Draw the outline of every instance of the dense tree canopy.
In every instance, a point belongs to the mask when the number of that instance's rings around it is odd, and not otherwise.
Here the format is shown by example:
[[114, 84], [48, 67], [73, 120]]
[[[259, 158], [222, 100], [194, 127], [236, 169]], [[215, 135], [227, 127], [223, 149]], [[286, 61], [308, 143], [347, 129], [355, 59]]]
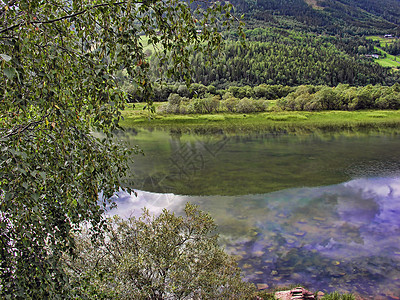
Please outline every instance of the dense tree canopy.
[[198, 210], [196, 206], [186, 204], [184, 216], [178, 216], [165, 210], [157, 217], [152, 217], [146, 209], [140, 218], [131, 217], [127, 220], [116, 218], [109, 220], [110, 229], [105, 240], [93, 242], [89, 236], [81, 235], [77, 240], [77, 259], [65, 256], [65, 269], [76, 282], [75, 288], [81, 291], [88, 297], [111, 299], [254, 299], [255, 285], [242, 282], [241, 272], [235, 260], [220, 248], [217, 240], [218, 236], [214, 234], [215, 224], [209, 215]]
[[301, 0], [259, 0], [255, 1], [245, 0], [232, 0], [231, 3], [237, 7], [246, 14], [245, 22], [251, 24], [255, 27], [262, 27], [267, 24], [271, 26], [285, 28], [290, 28], [309, 32], [324, 33], [332, 35], [366, 35], [379, 34], [383, 35], [389, 33], [395, 34], [399, 32], [400, 16], [400, 3], [396, 0], [319, 0], [315, 1]]
[[152, 85], [147, 76], [148, 65], [143, 41], [152, 45], [161, 62], [168, 63], [168, 75], [179, 74], [181, 79], [190, 80], [188, 57], [190, 51], [212, 51], [221, 41], [220, 31], [229, 26], [231, 18], [229, 7], [214, 3], [192, 10], [187, 3], [176, 0], [131, 1], [95, 0], [0, 0], [0, 15], [0, 187], [0, 298], [56, 298], [69, 293], [67, 278], [59, 266], [60, 253], [74, 249], [72, 231], [77, 230], [82, 222], [89, 222], [94, 233], [103, 226], [102, 215], [111, 197], [118, 188], [124, 186], [122, 179], [126, 170], [126, 151], [112, 139], [111, 131], [119, 126], [120, 110], [124, 108], [125, 98], [115, 77], [117, 71], [125, 69], [140, 94], [150, 94]]
[[[340, 83], [362, 86], [360, 85], [375, 84], [391, 85], [399, 80], [399, 72], [395, 72], [389, 68], [385, 68], [365, 57], [365, 54], [375, 54], [375, 42], [362, 38], [345, 38], [324, 36], [292, 30], [286, 30], [275, 28], [258, 28], [246, 31], [246, 45], [230, 39], [221, 50], [221, 59], [209, 63], [208, 57], [201, 52], [196, 52], [189, 58], [194, 71], [193, 76], [194, 81], [206, 85], [213, 85], [219, 88], [226, 88], [232, 85], [248, 85], [253, 86], [261, 84], [298, 86], [304, 84], [336, 86]], [[155, 78], [162, 76], [164, 72], [156, 56], [152, 56], [150, 62], [150, 69]], [[363, 50], [359, 51], [360, 45]]]

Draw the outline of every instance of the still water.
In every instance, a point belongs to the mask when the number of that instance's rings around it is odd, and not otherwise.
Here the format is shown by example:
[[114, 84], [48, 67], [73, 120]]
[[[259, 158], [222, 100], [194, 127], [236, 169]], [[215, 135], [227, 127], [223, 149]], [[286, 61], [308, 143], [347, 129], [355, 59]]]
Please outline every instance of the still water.
[[201, 209], [210, 212], [218, 225], [222, 244], [229, 253], [236, 255], [247, 279], [255, 283], [275, 286], [301, 283], [313, 290], [352, 292], [373, 299], [397, 299], [400, 295], [400, 177], [400, 135], [394, 130], [379, 131], [365, 130], [294, 132], [283, 130], [242, 134], [216, 132], [202, 135], [172, 130], [164, 131], [138, 129], [126, 131], [121, 137], [131, 145], [138, 144], [144, 151], [145, 155], [136, 155], [131, 179], [138, 190], [138, 196], [121, 195], [117, 210], [110, 213], [126, 216], [139, 214], [144, 205], [157, 215], [164, 207], [179, 213], [188, 201], [199, 205]]

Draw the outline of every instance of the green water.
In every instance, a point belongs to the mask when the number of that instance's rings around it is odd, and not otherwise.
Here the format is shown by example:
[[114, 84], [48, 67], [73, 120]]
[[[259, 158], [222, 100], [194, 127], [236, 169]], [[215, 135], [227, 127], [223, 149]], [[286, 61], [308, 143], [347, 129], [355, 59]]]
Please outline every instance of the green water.
[[204, 134], [184, 134], [173, 131], [151, 131], [140, 129], [124, 132], [123, 139], [132, 145], [138, 144], [146, 156], [135, 156], [130, 180], [136, 189], [160, 193], [171, 193], [185, 195], [240, 195], [264, 193], [295, 187], [308, 187], [321, 186], [344, 182], [353, 178], [396, 173], [400, 168], [400, 137], [396, 131], [390, 131], [385, 133], [373, 131], [352, 131], [305, 133], [289, 133], [283, 130], [253, 134], [227, 134], [222, 133]]
[[242, 134], [226, 134], [219, 132], [196, 134], [183, 133], [175, 130], [155, 131], [137, 129], [128, 131], [119, 136], [132, 145], [138, 144], [147, 155], [134, 157], [133, 173], [128, 179], [138, 191], [138, 196], [121, 195], [116, 213], [125, 216], [139, 213], [144, 205], [157, 215], [164, 207], [180, 213], [187, 201], [200, 205], [201, 209], [210, 212], [218, 225], [221, 243], [229, 253], [236, 255], [247, 279], [253, 282], [276, 286], [301, 283], [313, 290], [352, 292], [370, 299], [397, 299], [400, 295], [400, 196], [400, 136], [396, 130], [364, 130], [293, 132], [282, 130]]

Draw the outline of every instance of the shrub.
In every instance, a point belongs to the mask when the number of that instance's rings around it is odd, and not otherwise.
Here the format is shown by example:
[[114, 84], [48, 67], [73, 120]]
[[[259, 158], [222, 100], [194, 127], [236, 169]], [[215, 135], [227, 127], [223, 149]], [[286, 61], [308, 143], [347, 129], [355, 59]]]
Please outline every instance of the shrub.
[[311, 104], [310, 102], [312, 102], [315, 94], [317, 90], [317, 87], [309, 85], [302, 85], [297, 87], [295, 91], [289, 94], [285, 98], [281, 98], [277, 103], [278, 107], [287, 110], [318, 110], [316, 109], [309, 109], [312, 107], [320, 107], [320, 105], [316, 105], [315, 103]]
[[200, 114], [204, 113], [208, 113], [219, 112], [220, 98], [219, 96], [214, 96], [208, 95], [208, 97], [199, 99], [195, 98], [190, 101], [190, 110], [188, 110], [192, 113], [196, 113]]
[[159, 105], [156, 110], [158, 112], [156, 113], [167, 114], [173, 114], [180, 113], [181, 109], [181, 107], [180, 105], [176, 105], [168, 103], [163, 103]]
[[268, 108], [268, 102], [265, 100], [255, 100], [255, 105], [258, 112], [262, 112], [267, 110]]
[[227, 111], [232, 112], [236, 112], [236, 105], [237, 105], [239, 101], [240, 100], [232, 96], [223, 101], [223, 105], [226, 109]]
[[193, 97], [195, 95], [200, 98], [203, 97], [207, 93], [208, 89], [207, 87], [202, 84], [198, 83], [193, 83], [191, 86], [190, 91], [191, 89], [191, 95], [189, 96]]
[[182, 97], [188, 97], [190, 96], [190, 92], [187, 86], [182, 84], [178, 86], [177, 93], [178, 94]]
[[166, 114], [168, 110], [168, 103], [163, 103], [159, 105], [156, 109], [156, 111], [157, 113]]
[[228, 100], [226, 99], [234, 98], [233, 94], [230, 92], [225, 92], [222, 97], [223, 100]]
[[313, 100], [312, 101], [305, 103], [304, 108], [304, 110], [309, 111], [317, 111], [322, 110], [322, 106], [320, 102]]
[[219, 111], [220, 101], [220, 96], [212, 96], [210, 95], [202, 100], [204, 100], [204, 109], [206, 113], [218, 112]]
[[291, 110], [306, 110], [305, 107], [313, 101], [313, 96], [308, 93], [304, 93], [300, 95], [297, 98], [293, 99], [293, 103], [292, 105], [293, 109]]
[[168, 98], [168, 102], [170, 105], [174, 105], [179, 106], [181, 102], [182, 98], [179, 95], [174, 93], [175, 94], [170, 94]]
[[188, 102], [182, 102], [179, 109], [179, 113], [182, 114], [188, 114], [190, 111], [190, 107]]
[[342, 107], [342, 102], [339, 96], [335, 93], [333, 88], [327, 87], [323, 87], [322, 89], [315, 93], [314, 97], [316, 102], [319, 102], [319, 104], [323, 110], [334, 110], [341, 109]]
[[211, 217], [193, 205], [187, 203], [184, 216], [178, 216], [165, 210], [157, 217], [152, 217], [146, 209], [140, 218], [131, 217], [127, 220], [116, 218], [109, 220], [109, 230], [104, 240], [93, 243], [88, 235], [76, 236], [77, 251], [75, 260], [69, 256], [65, 256], [65, 269], [75, 281], [74, 285], [78, 293], [85, 297], [90, 296], [119, 299], [251, 299], [255, 292], [254, 285], [242, 281], [241, 272], [234, 259], [223, 251], [218, 244], [218, 236], [213, 233], [216, 227]]
[[263, 102], [257, 103], [258, 101], [251, 98], [242, 98], [237, 104], [235, 108], [237, 112], [244, 113], [250, 113], [255, 112], [262, 111], [266, 108], [263, 107]]
[[399, 109], [400, 107], [400, 97], [399, 93], [393, 93], [379, 98], [375, 103], [376, 107], [382, 109]]
[[375, 102], [371, 93], [371, 92], [368, 86], [359, 90], [355, 98], [353, 98], [351, 103], [349, 103], [349, 108], [354, 110], [365, 109], [373, 108]]

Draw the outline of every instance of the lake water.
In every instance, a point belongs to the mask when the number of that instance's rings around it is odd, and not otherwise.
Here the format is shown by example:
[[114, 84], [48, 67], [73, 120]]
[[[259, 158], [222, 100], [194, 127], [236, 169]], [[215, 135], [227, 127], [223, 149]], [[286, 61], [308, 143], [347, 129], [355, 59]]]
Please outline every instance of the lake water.
[[396, 130], [372, 130], [318, 131], [308, 132], [281, 130], [272, 130], [255, 133], [241, 134], [217, 132], [197, 134], [184, 133], [178, 130], [155, 130], [137, 129], [127, 131], [120, 137], [132, 145], [138, 144], [145, 151], [145, 156], [139, 155], [134, 157], [133, 175], [129, 179], [137, 190], [139, 196], [121, 195], [117, 210], [110, 212], [125, 216], [140, 214], [141, 208], [145, 206], [155, 214], [166, 208], [180, 213], [188, 201], [197, 204], [212, 215], [218, 225], [222, 244], [229, 253], [236, 255], [247, 279], [251, 282], [276, 286], [302, 283], [312, 290], [353, 292], [372, 299], [398, 299], [400, 292], [400, 137]]

